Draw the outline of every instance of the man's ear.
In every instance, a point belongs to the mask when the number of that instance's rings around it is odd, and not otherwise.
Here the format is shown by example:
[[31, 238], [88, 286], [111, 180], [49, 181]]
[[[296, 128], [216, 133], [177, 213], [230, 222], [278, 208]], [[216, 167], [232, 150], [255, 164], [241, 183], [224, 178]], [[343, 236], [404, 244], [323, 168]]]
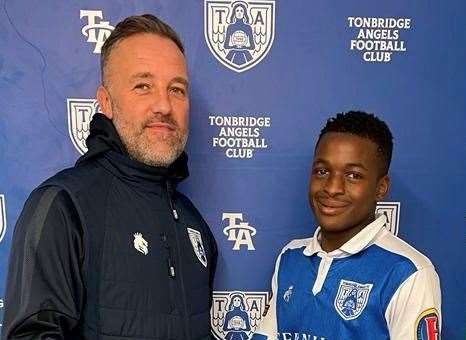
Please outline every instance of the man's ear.
[[102, 112], [107, 118], [112, 119], [113, 115], [113, 111], [112, 108], [110, 95], [107, 89], [102, 85], [100, 85], [97, 90], [96, 96]]
[[376, 192], [376, 200], [378, 201], [382, 201], [385, 197], [388, 192], [390, 184], [390, 180], [388, 176], [389, 175], [384, 175], [383, 177], [378, 180]]

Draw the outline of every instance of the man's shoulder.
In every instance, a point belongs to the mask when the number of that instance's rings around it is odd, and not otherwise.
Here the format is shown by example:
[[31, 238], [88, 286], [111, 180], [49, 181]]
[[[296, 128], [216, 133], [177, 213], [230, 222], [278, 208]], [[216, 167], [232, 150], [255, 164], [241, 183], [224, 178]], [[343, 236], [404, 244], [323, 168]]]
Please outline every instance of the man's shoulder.
[[53, 187], [58, 187], [66, 191], [71, 194], [84, 190], [85, 191], [90, 187], [94, 187], [97, 182], [101, 182], [106, 178], [111, 178], [111, 176], [107, 174], [103, 168], [94, 163], [90, 163], [83, 166], [76, 166], [64, 169], [47, 179], [38, 186], [38, 188]]

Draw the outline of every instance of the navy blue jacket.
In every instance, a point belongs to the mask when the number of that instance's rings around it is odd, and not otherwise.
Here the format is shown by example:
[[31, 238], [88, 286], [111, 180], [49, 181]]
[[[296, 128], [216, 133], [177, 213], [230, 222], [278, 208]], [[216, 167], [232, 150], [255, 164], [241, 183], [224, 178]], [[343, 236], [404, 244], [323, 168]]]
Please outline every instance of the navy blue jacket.
[[212, 284], [217, 252], [214, 239], [206, 223], [188, 198], [176, 191], [176, 184], [188, 176], [187, 158], [184, 152], [170, 168], [151, 167], [132, 160], [128, 156], [111, 121], [97, 113], [91, 124], [91, 133], [87, 141], [89, 151], [79, 160], [74, 168], [64, 170], [46, 181], [32, 192], [16, 225], [10, 258], [2, 338], [14, 339], [209, 339]]

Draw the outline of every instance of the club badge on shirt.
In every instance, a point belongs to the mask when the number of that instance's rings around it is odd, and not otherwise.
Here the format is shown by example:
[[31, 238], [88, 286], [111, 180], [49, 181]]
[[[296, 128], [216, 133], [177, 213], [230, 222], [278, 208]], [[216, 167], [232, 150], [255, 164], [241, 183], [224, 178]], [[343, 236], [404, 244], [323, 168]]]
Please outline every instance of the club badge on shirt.
[[204, 267], [207, 267], [207, 259], [205, 249], [203, 245], [201, 234], [200, 232], [196, 230], [191, 228], [187, 228], [188, 233], [194, 252], [196, 255], [198, 259]]
[[368, 301], [369, 295], [373, 285], [371, 284], [363, 284], [347, 280], [341, 280], [339, 285], [338, 292], [334, 301], [334, 305], [336, 310], [341, 317], [345, 320], [352, 320], [358, 318], [366, 307]]

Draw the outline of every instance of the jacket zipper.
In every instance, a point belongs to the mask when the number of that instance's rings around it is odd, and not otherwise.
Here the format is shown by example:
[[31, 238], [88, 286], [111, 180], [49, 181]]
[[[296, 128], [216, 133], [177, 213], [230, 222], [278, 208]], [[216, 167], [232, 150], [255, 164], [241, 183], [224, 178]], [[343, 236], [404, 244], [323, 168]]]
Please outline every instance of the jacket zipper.
[[175, 264], [172, 257], [172, 250], [169, 244], [167, 235], [165, 233], [161, 233], [160, 235], [165, 248], [167, 253], [167, 264], [168, 276], [173, 279], [176, 277], [175, 266]]
[[170, 186], [169, 181], [166, 181], [166, 187], [168, 198], [169, 204], [173, 217], [176, 223], [177, 220], [178, 222], [179, 217], [177, 211], [173, 202], [172, 199], [170, 192]]
[[174, 226], [176, 243], [177, 245], [177, 255], [179, 267], [179, 272], [178, 270], [179, 275], [181, 288], [183, 307], [184, 311], [185, 335], [188, 340], [191, 339], [189, 323], [188, 316], [188, 311], [186, 299], [186, 292], [184, 284], [184, 280], [183, 276], [181, 255], [180, 250], [181, 248], [179, 236], [178, 225], [179, 217], [170, 192], [170, 185], [169, 181], [166, 181], [166, 190], [170, 208], [172, 211]]

